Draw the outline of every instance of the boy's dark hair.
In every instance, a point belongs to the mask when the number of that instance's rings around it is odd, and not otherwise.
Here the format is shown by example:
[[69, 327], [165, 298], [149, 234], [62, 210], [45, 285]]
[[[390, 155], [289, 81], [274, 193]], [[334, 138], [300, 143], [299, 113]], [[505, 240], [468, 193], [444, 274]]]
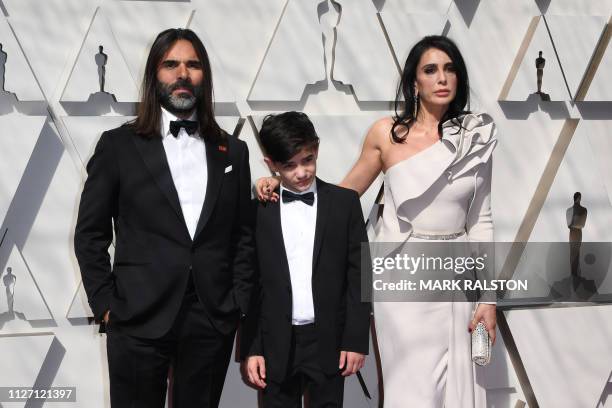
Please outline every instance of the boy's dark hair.
[[274, 115], [268, 115], [264, 118], [259, 135], [261, 144], [266, 154], [272, 161], [284, 163], [305, 148], [310, 148], [318, 146], [319, 140], [314, 127], [307, 115], [301, 112], [292, 111]]

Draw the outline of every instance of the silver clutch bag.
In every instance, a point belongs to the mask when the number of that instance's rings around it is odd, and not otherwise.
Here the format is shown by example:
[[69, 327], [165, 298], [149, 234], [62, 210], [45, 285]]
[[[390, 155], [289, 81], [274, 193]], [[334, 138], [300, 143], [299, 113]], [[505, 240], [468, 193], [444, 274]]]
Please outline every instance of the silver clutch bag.
[[479, 322], [471, 334], [471, 357], [473, 362], [481, 366], [485, 366], [490, 362], [491, 356], [491, 340], [483, 322]]

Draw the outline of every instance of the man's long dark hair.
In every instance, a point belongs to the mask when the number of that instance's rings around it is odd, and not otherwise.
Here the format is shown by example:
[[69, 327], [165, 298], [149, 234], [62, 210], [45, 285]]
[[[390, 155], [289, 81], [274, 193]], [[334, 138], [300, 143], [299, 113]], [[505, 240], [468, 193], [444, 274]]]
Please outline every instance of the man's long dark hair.
[[[447, 110], [439, 122], [438, 129], [439, 135], [442, 136], [442, 124], [448, 120], [452, 120], [458, 127], [462, 126], [458, 117], [470, 112], [464, 109], [469, 101], [469, 81], [465, 62], [456, 44], [447, 37], [435, 35], [425, 37], [414, 45], [410, 51], [405, 63], [395, 101], [395, 114], [391, 134], [393, 142], [403, 143], [409, 133], [404, 131], [402, 136], [398, 135], [398, 128], [402, 127], [409, 130], [416, 119], [414, 114], [415, 108], [415, 91], [414, 87], [418, 64], [423, 54], [428, 50], [434, 48], [445, 52], [453, 63], [457, 77], [457, 85], [456, 96], [450, 103]], [[405, 103], [404, 110], [400, 111], [401, 103]]]
[[201, 99], [196, 105], [196, 118], [199, 124], [199, 133], [205, 140], [216, 140], [222, 138], [224, 134], [215, 120], [214, 111], [213, 87], [211, 65], [204, 45], [194, 32], [188, 29], [166, 29], [158, 35], [151, 48], [146, 64], [141, 91], [141, 100], [137, 110], [137, 117], [132, 123], [138, 134], [149, 137], [160, 135], [161, 115], [161, 103], [157, 89], [157, 74], [158, 68], [166, 52], [179, 40], [185, 40], [191, 43], [202, 65], [203, 75], [201, 86]]

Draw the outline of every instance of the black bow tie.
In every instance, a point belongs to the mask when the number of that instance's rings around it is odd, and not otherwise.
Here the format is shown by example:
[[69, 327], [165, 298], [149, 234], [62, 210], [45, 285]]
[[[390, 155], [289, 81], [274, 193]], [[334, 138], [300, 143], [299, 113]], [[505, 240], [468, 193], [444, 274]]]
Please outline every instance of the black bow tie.
[[287, 190], [283, 189], [282, 193], [282, 197], [283, 203], [289, 203], [293, 201], [301, 201], [310, 206], [314, 205], [314, 193], [310, 192], [302, 194], [297, 194]]
[[198, 122], [189, 120], [179, 120], [175, 121], [170, 121], [170, 132], [176, 139], [181, 128], [184, 128], [186, 132], [190, 135], [194, 134], [198, 128]]

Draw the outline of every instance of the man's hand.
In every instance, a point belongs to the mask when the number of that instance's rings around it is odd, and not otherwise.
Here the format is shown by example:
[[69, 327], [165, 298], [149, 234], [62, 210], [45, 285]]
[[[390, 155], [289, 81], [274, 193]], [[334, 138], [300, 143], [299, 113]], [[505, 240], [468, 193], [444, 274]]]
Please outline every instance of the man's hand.
[[347, 351], [341, 351], [339, 365], [339, 369], [344, 369], [341, 374], [343, 376], [349, 376], [354, 374], [364, 366], [365, 359], [365, 355], [359, 353]]
[[109, 320], [109, 316], [110, 310], [107, 310], [103, 317], [104, 323], [107, 324], [108, 324]]
[[253, 384], [262, 389], [266, 387], [265, 379], [266, 377], [265, 360], [263, 356], [259, 356], [249, 356], [247, 360], [247, 372], [249, 381]]
[[496, 305], [490, 304], [486, 304], [482, 303], [478, 305], [473, 318], [469, 325], [468, 329], [470, 333], [475, 329], [477, 324], [482, 320], [488, 333], [491, 339], [492, 344], [496, 343], [495, 342], [496, 334]]

